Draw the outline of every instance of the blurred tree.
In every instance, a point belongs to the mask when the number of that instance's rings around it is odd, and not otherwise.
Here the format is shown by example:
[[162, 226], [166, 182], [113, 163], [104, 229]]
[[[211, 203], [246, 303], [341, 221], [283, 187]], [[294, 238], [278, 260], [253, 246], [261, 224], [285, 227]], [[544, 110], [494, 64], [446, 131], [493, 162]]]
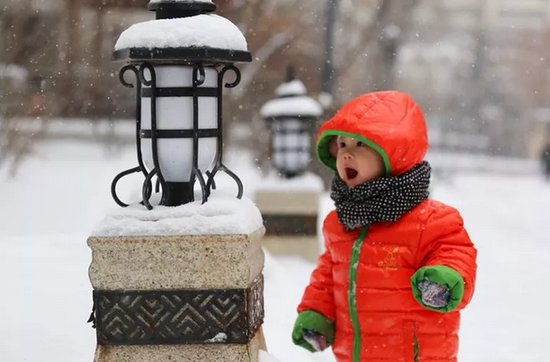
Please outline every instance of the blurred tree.
[[531, 134], [537, 111], [549, 108], [550, 92], [548, 66], [550, 51], [548, 47], [542, 46], [549, 40], [550, 12], [544, 1], [522, 2], [518, 0], [511, 0], [504, 5], [497, 1], [442, 2], [435, 0], [421, 0], [410, 17], [411, 31], [404, 33], [402, 52], [398, 58], [396, 66], [401, 74], [397, 80], [397, 86], [412, 93], [423, 106], [428, 119], [432, 147], [455, 151], [478, 152], [521, 157], [538, 153], [544, 141], [540, 136], [537, 148], [528, 146], [533, 140]]
[[[250, 119], [259, 104], [263, 103], [279, 83], [286, 67], [292, 63], [309, 89], [316, 94], [321, 90], [321, 70], [325, 64], [325, 54], [330, 50], [334, 52], [334, 78], [336, 98], [341, 101], [366, 90], [383, 87], [387, 79], [371, 80], [379, 74], [389, 74], [379, 70], [387, 65], [383, 58], [375, 59], [381, 47], [390, 48], [393, 60], [398, 43], [388, 44], [389, 36], [382, 31], [390, 24], [402, 29], [408, 9], [414, 1], [408, 0], [404, 3], [394, 0], [373, 0], [343, 1], [339, 8], [334, 7], [331, 19], [327, 19], [328, 4], [335, 4], [336, 0], [319, 1], [311, 0], [251, 0], [245, 1], [217, 0], [218, 12], [235, 22], [244, 32], [255, 61], [243, 67], [242, 85], [233, 91], [229, 106], [236, 111], [235, 118]], [[7, 10], [0, 14], [0, 20], [3, 27], [2, 40], [8, 50], [0, 56], [2, 62], [18, 64], [32, 70], [38, 76], [47, 80], [48, 94], [52, 94], [53, 105], [48, 109], [52, 114], [66, 116], [105, 117], [111, 115], [123, 116], [127, 102], [117, 86], [116, 69], [110, 58], [113, 45], [121, 31], [135, 22], [153, 17], [146, 9], [147, 0], [53, 0], [45, 2], [33, 2], [28, 6], [16, 0], [0, 0], [0, 6]], [[326, 28], [330, 23], [336, 31], [333, 46], [325, 46]], [[367, 48], [374, 48], [372, 60], [364, 55]]]
[[[274, 96], [274, 90], [284, 80], [286, 67], [293, 64], [298, 78], [304, 82], [310, 94], [314, 95], [330, 89], [333, 102], [327, 105], [326, 116], [331, 116], [340, 105], [354, 96], [370, 90], [392, 87], [393, 66], [385, 61], [384, 56], [390, 55], [391, 63], [395, 60], [399, 47], [399, 29], [407, 29], [407, 14], [416, 1], [378, 0], [337, 1], [333, 0], [320, 1], [310, 0], [297, 1], [291, 0], [251, 0], [247, 1], [224, 1], [220, 9], [223, 15], [235, 22], [244, 32], [254, 59], [252, 63], [242, 66], [242, 82], [230, 95], [227, 107], [232, 120], [247, 122], [253, 120], [250, 133], [252, 148], [262, 150], [257, 157], [264, 162], [268, 157], [269, 131], [257, 115], [258, 107]], [[315, 171], [324, 175], [327, 181], [331, 176], [315, 162], [311, 166]], [[333, 42], [329, 41], [327, 32], [332, 27], [334, 34]], [[332, 52], [333, 59], [327, 68], [327, 58]], [[330, 73], [330, 87], [326, 83]], [[365, 55], [372, 52], [371, 57]]]
[[[112, 64], [110, 55], [115, 41], [120, 31], [139, 18], [143, 21], [149, 14], [145, 11], [148, 0], [61, 0], [39, 1], [29, 3], [13, 0], [0, 0], [0, 24], [2, 31], [0, 35], [0, 42], [3, 46], [3, 51], [0, 55], [0, 62], [21, 66], [30, 73], [30, 78], [39, 78], [44, 80], [44, 92], [49, 114], [57, 116], [72, 116], [97, 118], [123, 115], [122, 110], [114, 100], [122, 101], [122, 106], [126, 106], [126, 97], [116, 90], [119, 82], [114, 74], [117, 65]], [[8, 98], [20, 97], [22, 105], [34, 95], [15, 93], [10, 89], [2, 89], [2, 93]], [[24, 109], [20, 109], [18, 113], [22, 115], [26, 113]]]
[[408, 31], [410, 24], [410, 14], [416, 4], [416, 0], [358, 0], [354, 1], [343, 2], [338, 20], [337, 33], [336, 55], [335, 59], [338, 78], [337, 82], [340, 93], [335, 95], [340, 103], [354, 95], [368, 91], [394, 88], [394, 65], [397, 58], [402, 40], [402, 34]]
[[[431, 126], [437, 128], [450, 147], [473, 149], [523, 155], [533, 109], [550, 108], [550, 76], [547, 71], [550, 57], [548, 20], [541, 18], [537, 26], [510, 28], [514, 13], [510, 10], [498, 26], [487, 15], [487, 7], [502, 6], [494, 1], [441, 2], [436, 0], [215, 0], [219, 14], [233, 21], [244, 33], [254, 62], [240, 66], [243, 79], [238, 87], [230, 90], [224, 100], [224, 115], [228, 123], [239, 122], [250, 126], [250, 148], [264, 149], [269, 136], [258, 114], [258, 107], [274, 96], [273, 91], [284, 79], [287, 66], [292, 65], [312, 96], [328, 89], [332, 90], [332, 103], [327, 106], [326, 117], [330, 116], [347, 100], [367, 91], [397, 87], [411, 92], [425, 108]], [[110, 61], [114, 45], [120, 33], [132, 24], [154, 18], [147, 8], [148, 0], [49, 0], [26, 2], [15, 0], [0, 0], [0, 64], [19, 66], [25, 70], [36, 85], [16, 86], [11, 82], [0, 82], [1, 114], [29, 115], [28, 108], [35, 107], [40, 98], [43, 115], [84, 117], [94, 119], [112, 117], [133, 118], [133, 94], [118, 83], [119, 65]], [[512, 1], [515, 7], [533, 6], [519, 1]], [[327, 33], [331, 27], [334, 33], [331, 45]], [[467, 134], [469, 145], [461, 139], [461, 134]], [[331, 79], [330, 88], [322, 82]], [[494, 10], [497, 17], [503, 12]]]

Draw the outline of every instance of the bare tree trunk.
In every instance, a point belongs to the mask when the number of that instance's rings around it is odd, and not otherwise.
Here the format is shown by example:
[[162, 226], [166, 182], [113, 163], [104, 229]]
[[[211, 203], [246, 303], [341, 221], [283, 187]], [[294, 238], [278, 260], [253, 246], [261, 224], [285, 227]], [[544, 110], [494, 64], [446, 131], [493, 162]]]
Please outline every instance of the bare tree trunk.
[[0, 120], [0, 168], [4, 165], [7, 169], [9, 177], [14, 178], [17, 174], [23, 160], [33, 152], [33, 145], [45, 135], [47, 130], [47, 120], [40, 118], [34, 121], [28, 118], [24, 119], [17, 117], [8, 117]]
[[289, 30], [273, 35], [261, 48], [256, 51], [254, 55], [255, 61], [243, 68], [242, 73], [241, 82], [238, 88], [235, 88], [233, 93], [237, 100], [238, 99], [242, 98], [248, 86], [253, 80], [256, 74], [261, 70], [264, 63], [278, 50], [290, 42], [294, 35], [294, 29], [289, 29]]
[[333, 91], [333, 84], [335, 73], [333, 54], [334, 48], [334, 28], [338, 6], [338, 0], [328, 0], [326, 6], [325, 42], [324, 57], [322, 66], [321, 81], [321, 92], [332, 95]]
[[367, 73], [369, 81], [364, 91], [393, 87], [393, 63], [398, 52], [400, 38], [390, 39], [387, 32], [391, 28], [400, 30], [401, 35], [410, 27], [409, 13], [416, 4], [416, 0], [384, 0], [378, 2], [372, 20], [364, 26], [356, 23], [350, 31], [360, 35], [358, 41], [346, 48], [342, 49], [344, 56], [339, 57], [340, 61], [338, 65], [338, 82], [345, 85], [350, 80], [354, 80], [368, 67]]
[[78, 0], [65, 0], [65, 7], [67, 14], [65, 22], [65, 35], [66, 35], [64, 51], [65, 51], [65, 58], [61, 65], [61, 88], [59, 94], [61, 94], [64, 103], [61, 107], [63, 113], [67, 115], [74, 115], [76, 112], [74, 101], [72, 101], [75, 88], [74, 82], [76, 77], [76, 54], [79, 54], [79, 41], [80, 37], [78, 24], [79, 22], [79, 12], [80, 6]]

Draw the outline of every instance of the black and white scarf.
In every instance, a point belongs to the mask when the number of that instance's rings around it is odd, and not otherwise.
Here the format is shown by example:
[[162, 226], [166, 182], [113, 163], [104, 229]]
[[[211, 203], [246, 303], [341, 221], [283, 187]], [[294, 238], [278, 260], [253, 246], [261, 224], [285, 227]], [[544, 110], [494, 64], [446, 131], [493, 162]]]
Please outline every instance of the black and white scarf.
[[331, 190], [331, 197], [334, 201], [338, 218], [347, 231], [370, 225], [375, 222], [394, 222], [419, 203], [428, 197], [431, 168], [427, 161], [422, 161], [405, 173], [397, 176], [386, 176], [349, 188], [341, 178], [336, 174], [333, 180]]

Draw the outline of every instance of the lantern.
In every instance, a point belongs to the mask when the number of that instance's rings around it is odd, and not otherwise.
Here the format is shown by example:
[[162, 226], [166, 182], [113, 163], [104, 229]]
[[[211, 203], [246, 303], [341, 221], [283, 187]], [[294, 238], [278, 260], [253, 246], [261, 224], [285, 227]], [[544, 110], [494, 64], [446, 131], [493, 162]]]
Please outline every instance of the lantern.
[[286, 178], [290, 178], [302, 174], [309, 164], [312, 134], [311, 124], [322, 114], [322, 107], [318, 102], [306, 95], [306, 89], [303, 83], [295, 77], [291, 69], [287, 77], [287, 81], [279, 86], [276, 91], [278, 97], [267, 102], [262, 106], [260, 113], [263, 119], [271, 125], [272, 165], [278, 172]]
[[[143, 174], [142, 203], [149, 209], [153, 209], [150, 200], [153, 190], [153, 180], [156, 179], [156, 191], [162, 190], [160, 205], [175, 206], [194, 201], [194, 186], [197, 180], [201, 187], [202, 202], [206, 202], [211, 190], [215, 187], [214, 176], [221, 170], [235, 180], [238, 188], [237, 197], [242, 197], [243, 188], [240, 179], [223, 164], [222, 92], [224, 87], [233, 88], [240, 82], [240, 71], [232, 63], [251, 60], [244, 37], [237, 27], [225, 18], [210, 13], [217, 8], [211, 1], [174, 0], [170, 1], [150, 0], [148, 8], [156, 13], [156, 19], [133, 25], [121, 34], [115, 46], [114, 60], [126, 62], [118, 76], [124, 86], [136, 89], [136, 142], [138, 166], [122, 172], [113, 179], [111, 189], [113, 198], [121, 206], [128, 206], [117, 197], [116, 186], [119, 180], [126, 175], [139, 172]], [[224, 77], [229, 72], [234, 74], [234, 81], [225, 83]], [[128, 73], [133, 74], [135, 83], [127, 80]]]

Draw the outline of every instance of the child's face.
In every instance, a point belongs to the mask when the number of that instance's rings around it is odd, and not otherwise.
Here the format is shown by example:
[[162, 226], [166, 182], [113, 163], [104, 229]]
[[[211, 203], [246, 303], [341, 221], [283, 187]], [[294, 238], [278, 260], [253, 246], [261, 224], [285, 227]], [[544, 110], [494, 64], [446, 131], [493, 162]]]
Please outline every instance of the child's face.
[[338, 136], [336, 139], [336, 167], [339, 175], [349, 188], [375, 179], [383, 175], [385, 171], [384, 163], [381, 157], [376, 151], [360, 141], [349, 137]]

